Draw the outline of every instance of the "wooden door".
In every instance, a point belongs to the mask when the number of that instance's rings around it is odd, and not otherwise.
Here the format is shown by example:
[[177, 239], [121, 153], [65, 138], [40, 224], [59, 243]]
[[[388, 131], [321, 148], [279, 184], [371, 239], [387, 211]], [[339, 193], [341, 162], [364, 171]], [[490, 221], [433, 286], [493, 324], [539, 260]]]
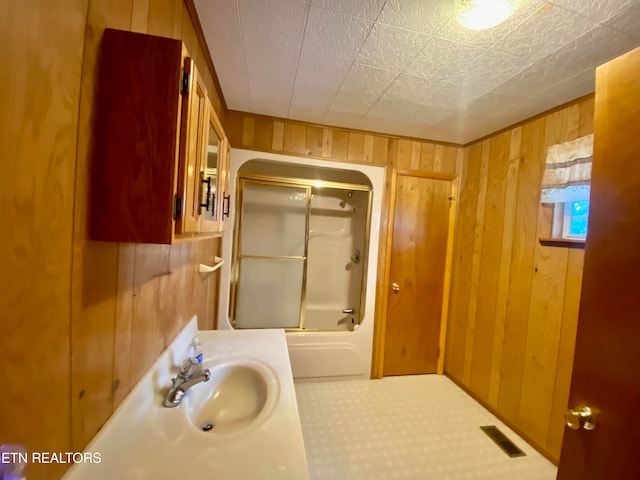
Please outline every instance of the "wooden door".
[[627, 480], [640, 478], [640, 418], [637, 411], [640, 406], [640, 169], [638, 162], [640, 141], [640, 48], [598, 68], [596, 76], [595, 131], [590, 213], [575, 358], [569, 407], [585, 405], [599, 410], [596, 426], [592, 431], [566, 429], [559, 467], [558, 479], [563, 480]]
[[388, 282], [388, 296], [386, 326], [384, 336], [384, 375], [396, 375], [436, 373], [438, 366], [441, 325], [450, 221], [450, 213], [453, 207], [453, 182], [449, 179], [428, 178], [399, 173], [394, 178], [392, 189], [395, 193], [394, 199], [390, 262]]

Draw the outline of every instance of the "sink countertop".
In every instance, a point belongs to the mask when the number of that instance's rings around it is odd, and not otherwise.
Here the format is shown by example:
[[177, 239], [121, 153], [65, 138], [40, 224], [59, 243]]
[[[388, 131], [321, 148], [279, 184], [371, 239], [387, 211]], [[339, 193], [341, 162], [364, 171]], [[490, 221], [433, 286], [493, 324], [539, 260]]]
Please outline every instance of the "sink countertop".
[[[159, 479], [175, 480], [183, 478], [259, 480], [307, 480], [309, 476], [284, 330], [197, 331], [195, 318], [189, 323], [136, 386], [86, 448], [85, 452], [100, 452], [100, 464], [75, 464], [65, 475], [64, 480]], [[162, 407], [164, 396], [179, 366], [186, 357], [191, 340], [196, 333], [199, 337], [203, 350], [205, 364], [224, 362], [242, 357], [260, 361], [270, 366], [279, 381], [278, 401], [271, 415], [254, 429], [244, 435], [224, 434], [215, 435], [199, 431], [187, 420], [183, 405], [173, 408]]]

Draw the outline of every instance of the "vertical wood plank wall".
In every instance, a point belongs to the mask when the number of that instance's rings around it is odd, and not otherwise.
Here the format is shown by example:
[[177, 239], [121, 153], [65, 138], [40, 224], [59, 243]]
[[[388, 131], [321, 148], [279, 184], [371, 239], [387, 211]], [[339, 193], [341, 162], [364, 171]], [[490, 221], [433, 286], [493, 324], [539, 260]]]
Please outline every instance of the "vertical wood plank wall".
[[[88, 0], [69, 0], [64, 9], [52, 2], [43, 0], [38, 2], [0, 2], [0, 29], [2, 36], [2, 73], [0, 77], [0, 126], [2, 150], [0, 154], [0, 204], [3, 220], [3, 231], [0, 238], [0, 377], [3, 391], [0, 397], [0, 443], [23, 443], [32, 451], [71, 451], [70, 426], [70, 302], [74, 184], [81, 68]], [[29, 471], [29, 478], [46, 478], [45, 469], [52, 479], [60, 476], [63, 469], [56, 465]]]
[[[562, 417], [568, 401], [581, 282], [583, 250], [541, 246], [537, 236], [548, 236], [548, 211], [539, 204], [540, 188], [547, 147], [593, 133], [593, 101], [591, 97], [464, 148], [320, 126], [232, 111], [227, 114], [227, 132], [234, 147], [340, 161], [459, 175], [459, 197], [445, 357], [445, 372], [554, 460], [559, 458], [564, 427]], [[376, 344], [383, 316], [381, 295], [384, 284], [383, 271], [388, 211], [383, 213], [376, 304]], [[374, 355], [374, 374], [381, 371], [382, 359]], [[388, 207], [389, 168], [383, 203]]]
[[593, 101], [592, 97], [466, 147], [468, 159], [461, 181], [461, 191], [455, 244], [445, 362], [445, 372], [555, 460], [559, 458], [564, 427], [562, 415], [567, 408], [576, 332], [584, 250], [539, 245], [538, 237], [548, 235], [549, 218], [539, 199], [547, 147], [593, 133]]
[[96, 58], [103, 30], [108, 27], [182, 39], [201, 72], [210, 95], [222, 114], [221, 104], [192, 20], [182, 0], [116, 0], [89, 0], [81, 89], [76, 175], [71, 310], [72, 371], [71, 384], [73, 449], [82, 449], [184, 324], [196, 313], [203, 318], [213, 315], [212, 299], [208, 297], [213, 277], [201, 278], [197, 272], [198, 263], [210, 263], [217, 248], [215, 240], [171, 246], [95, 242], [87, 240], [87, 223], [88, 171], [91, 154], [90, 150]]
[[[374, 345], [379, 344], [383, 319], [382, 305], [384, 284], [385, 280], [383, 275], [386, 251], [386, 235], [388, 218], [389, 196], [392, 168], [429, 173], [438, 173], [460, 175], [464, 161], [464, 149], [459, 146], [441, 144], [433, 142], [316, 125], [228, 110], [225, 128], [232, 147], [267, 152], [287, 154], [296, 156], [387, 167], [384, 192], [380, 192], [383, 196], [383, 211], [381, 215], [379, 257], [378, 257], [374, 341]], [[373, 367], [373, 377], [382, 377], [382, 359], [374, 348]]]
[[[196, 313], [203, 326], [213, 326], [217, 275], [202, 278], [197, 270], [199, 263], [210, 263], [220, 247], [217, 239], [173, 246], [95, 242], [87, 241], [87, 202], [96, 56], [103, 29], [109, 27], [182, 39], [204, 77], [213, 104], [222, 120], [226, 114], [223, 100], [216, 91], [214, 76], [184, 0], [69, 0], [63, 4], [38, 0], [31, 2], [2, 2], [0, 17], [7, 63], [13, 74], [0, 76], [1, 131], [8, 134], [0, 177], [0, 203], [7, 228], [0, 238], [0, 307], [3, 331], [0, 337], [0, 367], [4, 389], [0, 399], [0, 443], [22, 443], [31, 451], [81, 451], [180, 329]], [[29, 464], [27, 474], [29, 479], [60, 478], [66, 465]]]

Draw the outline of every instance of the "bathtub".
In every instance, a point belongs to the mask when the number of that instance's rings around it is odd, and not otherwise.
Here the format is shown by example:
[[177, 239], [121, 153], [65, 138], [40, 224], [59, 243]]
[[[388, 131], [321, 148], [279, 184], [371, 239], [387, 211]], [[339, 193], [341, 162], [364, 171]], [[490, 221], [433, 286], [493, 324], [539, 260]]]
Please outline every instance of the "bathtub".
[[[361, 319], [361, 323], [343, 331], [290, 331], [286, 335], [293, 375], [296, 381], [316, 381], [342, 379], [370, 378], [374, 322], [376, 279], [379, 248], [380, 222], [384, 184], [384, 167], [358, 165], [237, 149], [232, 149], [230, 161], [230, 182], [228, 194], [235, 198], [235, 180], [239, 167], [249, 160], [260, 159], [272, 161], [356, 171], [363, 173], [368, 177], [373, 188], [368, 249], [368, 265], [364, 286], [365, 295]], [[218, 329], [232, 329], [229, 313], [231, 266], [229, 261], [232, 257], [233, 241], [233, 227], [235, 220], [235, 209], [232, 208], [222, 243], [222, 257], [226, 260], [221, 269], [221, 280], [218, 316]], [[336, 315], [344, 305], [317, 305], [310, 309], [309, 315]]]

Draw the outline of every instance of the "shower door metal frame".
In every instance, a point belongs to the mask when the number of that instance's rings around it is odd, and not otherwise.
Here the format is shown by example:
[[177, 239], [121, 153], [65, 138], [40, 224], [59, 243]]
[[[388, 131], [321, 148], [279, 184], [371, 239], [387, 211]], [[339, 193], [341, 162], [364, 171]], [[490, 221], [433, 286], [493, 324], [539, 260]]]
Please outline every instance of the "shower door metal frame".
[[[362, 272], [358, 313], [358, 326], [362, 323], [365, 296], [366, 274], [368, 270], [368, 260], [373, 189], [365, 185], [340, 182], [287, 177], [253, 174], [237, 174], [236, 215], [234, 229], [234, 239], [232, 259], [231, 278], [230, 318], [232, 326], [236, 330], [237, 299], [240, 276], [240, 263], [242, 258], [281, 259], [290, 259], [303, 260], [303, 274], [302, 278], [300, 314], [298, 327], [284, 328], [288, 332], [308, 332], [317, 331], [338, 332], [342, 330], [311, 330], [305, 329], [307, 272], [311, 202], [313, 189], [329, 188], [334, 189], [368, 192], [364, 237]], [[307, 192], [306, 211], [304, 256], [261, 256], [243, 255], [239, 253], [240, 243], [242, 236], [242, 210], [244, 198], [244, 188], [246, 184], [304, 188]]]
[[[237, 214], [235, 224], [233, 255], [231, 301], [231, 322], [233, 327], [237, 328], [236, 324], [237, 302], [237, 291], [239, 283], [240, 271], [240, 264], [243, 258], [283, 260], [303, 260], [303, 268], [301, 292], [300, 313], [298, 327], [292, 330], [302, 330], [304, 326], [306, 283], [309, 224], [309, 218], [311, 195], [312, 191], [311, 187], [304, 185], [295, 185], [288, 182], [282, 182], [276, 179], [272, 180], [239, 175], [238, 178], [238, 193], [236, 210]], [[244, 188], [247, 183], [258, 185], [266, 185], [276, 187], [294, 187], [306, 190], [305, 239], [303, 256], [265, 256], [243, 255], [239, 252], [241, 243], [242, 235], [241, 229], [242, 221], [242, 209], [244, 197]]]

